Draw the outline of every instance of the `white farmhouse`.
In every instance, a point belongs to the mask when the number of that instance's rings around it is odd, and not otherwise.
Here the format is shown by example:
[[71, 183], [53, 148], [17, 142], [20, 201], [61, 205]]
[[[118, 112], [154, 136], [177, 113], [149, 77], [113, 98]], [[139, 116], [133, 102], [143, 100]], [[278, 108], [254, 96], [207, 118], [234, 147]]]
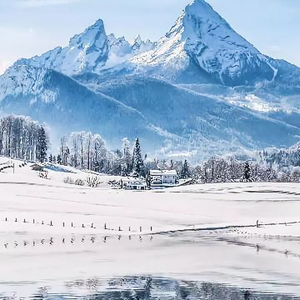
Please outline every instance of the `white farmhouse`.
[[149, 176], [148, 181], [149, 179], [151, 183], [151, 187], [163, 187], [174, 186], [177, 184], [178, 176], [178, 175], [176, 170], [150, 170], [148, 176]]

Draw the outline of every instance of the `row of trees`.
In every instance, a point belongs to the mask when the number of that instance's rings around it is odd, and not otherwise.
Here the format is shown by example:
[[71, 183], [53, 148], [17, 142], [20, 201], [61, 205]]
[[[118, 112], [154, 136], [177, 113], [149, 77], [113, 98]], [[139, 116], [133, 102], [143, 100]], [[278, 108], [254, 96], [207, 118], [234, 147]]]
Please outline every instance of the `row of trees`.
[[189, 165], [188, 161], [160, 160], [156, 159], [150, 160], [142, 152], [139, 138], [132, 146], [127, 138], [122, 139], [122, 148], [114, 151], [109, 150], [105, 142], [100, 135], [87, 132], [75, 132], [68, 137], [64, 136], [61, 140], [59, 155], [50, 155], [47, 159], [47, 151], [49, 147], [49, 143], [45, 127], [31, 120], [30, 118], [8, 116], [0, 119], [0, 155], [24, 160], [56, 163], [70, 166], [81, 169], [90, 170], [101, 173], [124, 176], [132, 174], [145, 177], [148, 171], [152, 169], [170, 170], [175, 169], [181, 178], [193, 178], [198, 182], [202, 183], [248, 181], [300, 181], [300, 146], [296, 145], [290, 149], [270, 152], [266, 151], [260, 152], [256, 160], [245, 162], [234, 157], [223, 158], [219, 157], [214, 157], [194, 167]]
[[0, 119], [0, 155], [3, 155], [9, 157], [31, 161], [36, 161], [44, 162], [47, 158], [48, 140], [46, 131], [44, 126], [40, 125], [36, 122], [32, 121], [30, 118], [7, 116]]
[[165, 160], [159, 160], [155, 159], [151, 161], [147, 159], [147, 154], [143, 155], [139, 139], [136, 139], [133, 146], [127, 138], [122, 139], [122, 148], [111, 152], [107, 147], [105, 142], [100, 135], [87, 132], [74, 132], [68, 137], [64, 136], [61, 140], [60, 153], [56, 156], [50, 154], [49, 158], [49, 162], [65, 165], [69, 165], [76, 168], [95, 171], [96, 172], [124, 176], [130, 175], [146, 177], [149, 170], [154, 169], [171, 170], [176, 169], [181, 178], [188, 178], [192, 175], [187, 161], [183, 162], [179, 161], [175, 162], [172, 159], [169, 163]]
[[[181, 179], [192, 178], [197, 182], [202, 183], [237, 182], [242, 181], [282, 181], [286, 182], [295, 181], [300, 181], [300, 169], [295, 168], [283, 169], [278, 167], [273, 167], [274, 164], [270, 163], [269, 158], [266, 151], [261, 155], [259, 161], [246, 162], [232, 157], [225, 158], [219, 157], [213, 157], [197, 166], [191, 166], [187, 160], [182, 161], [166, 160], [164, 159], [160, 160], [156, 159], [152, 160], [147, 159], [147, 155], [142, 155], [141, 145], [138, 138], [132, 147], [127, 137], [123, 139], [122, 148], [115, 151], [110, 151], [107, 147], [105, 142], [98, 134], [94, 135], [90, 133], [83, 132], [71, 133], [70, 138], [62, 137], [61, 142], [60, 153], [57, 157], [50, 155], [49, 161], [72, 166], [76, 168], [85, 169], [108, 174], [124, 176], [131, 175], [141, 176], [145, 177], [148, 171], [152, 169], [171, 170], [175, 169]], [[296, 157], [295, 152], [292, 157]]]
[[49, 163], [56, 163], [64, 165], [67, 165], [84, 170], [89, 170], [102, 173], [125, 176], [134, 173], [138, 175], [145, 175], [144, 161], [142, 157], [140, 144], [138, 138], [135, 142], [133, 150], [128, 139], [124, 138], [122, 141], [122, 148], [114, 151], [108, 150], [106, 143], [99, 134], [93, 134], [89, 132], [74, 132], [69, 137], [65, 136], [61, 138], [61, 142], [59, 154], [57, 156], [50, 154], [49, 159]]
[[271, 166], [266, 163], [264, 164], [256, 162], [247, 162], [239, 161], [233, 158], [228, 159], [217, 157], [213, 157], [199, 166], [191, 168], [191, 172], [192, 176], [197, 182], [202, 183], [241, 182], [239, 181], [258, 182], [276, 182], [299, 181], [300, 177], [300, 173], [293, 171], [282, 171], [275, 169]]

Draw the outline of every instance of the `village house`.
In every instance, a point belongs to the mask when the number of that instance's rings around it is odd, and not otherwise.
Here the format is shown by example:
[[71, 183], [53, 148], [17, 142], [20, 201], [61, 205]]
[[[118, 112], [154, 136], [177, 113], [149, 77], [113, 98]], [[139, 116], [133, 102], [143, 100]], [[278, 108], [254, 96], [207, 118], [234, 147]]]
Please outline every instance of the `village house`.
[[135, 179], [137, 180], [130, 181], [127, 183], [125, 188], [129, 190], [146, 190], [147, 188], [146, 182], [141, 180]]
[[40, 171], [40, 172], [44, 171], [44, 166], [43, 165], [38, 163], [34, 163], [34, 164], [30, 166], [33, 171]]
[[150, 184], [151, 187], [168, 187], [175, 186], [178, 182], [178, 175], [176, 170], [150, 170], [148, 174], [148, 176], [147, 180]]

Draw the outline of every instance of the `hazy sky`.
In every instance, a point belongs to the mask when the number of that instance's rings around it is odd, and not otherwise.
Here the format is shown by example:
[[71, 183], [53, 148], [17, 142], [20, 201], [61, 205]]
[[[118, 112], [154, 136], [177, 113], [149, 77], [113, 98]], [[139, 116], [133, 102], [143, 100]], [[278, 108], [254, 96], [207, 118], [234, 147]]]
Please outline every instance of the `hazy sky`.
[[[143, 38], [155, 40], [165, 34], [190, 0], [0, 0], [0, 73], [17, 59], [23, 57], [29, 57], [42, 53], [59, 45], [65, 46], [73, 35], [80, 32], [100, 18], [104, 20], [107, 33], [113, 32], [118, 36], [124, 36], [131, 41], [139, 32]], [[229, 23], [234, 29], [265, 54], [278, 58], [282, 58], [300, 66], [300, 39], [299, 35], [300, 21], [299, 15], [300, 9], [300, 0], [207, 0]]]

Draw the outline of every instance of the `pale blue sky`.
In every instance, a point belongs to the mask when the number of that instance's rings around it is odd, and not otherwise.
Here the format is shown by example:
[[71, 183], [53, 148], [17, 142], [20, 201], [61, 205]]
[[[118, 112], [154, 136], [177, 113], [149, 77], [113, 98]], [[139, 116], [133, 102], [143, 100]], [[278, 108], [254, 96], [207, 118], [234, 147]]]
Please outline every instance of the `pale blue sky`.
[[[10, 64], [20, 57], [30, 57], [36, 54], [40, 54], [59, 45], [65, 46], [73, 35], [80, 32], [100, 18], [104, 20], [107, 33], [113, 32], [118, 36], [124, 36], [131, 41], [139, 32], [142, 38], [156, 40], [170, 28], [185, 6], [191, 0], [46, 0], [0, 0], [0, 74]], [[300, 21], [300, 0], [207, 0], [229, 23], [234, 29], [264, 53], [277, 58], [283, 58], [300, 66], [300, 39], [299, 35]]]

